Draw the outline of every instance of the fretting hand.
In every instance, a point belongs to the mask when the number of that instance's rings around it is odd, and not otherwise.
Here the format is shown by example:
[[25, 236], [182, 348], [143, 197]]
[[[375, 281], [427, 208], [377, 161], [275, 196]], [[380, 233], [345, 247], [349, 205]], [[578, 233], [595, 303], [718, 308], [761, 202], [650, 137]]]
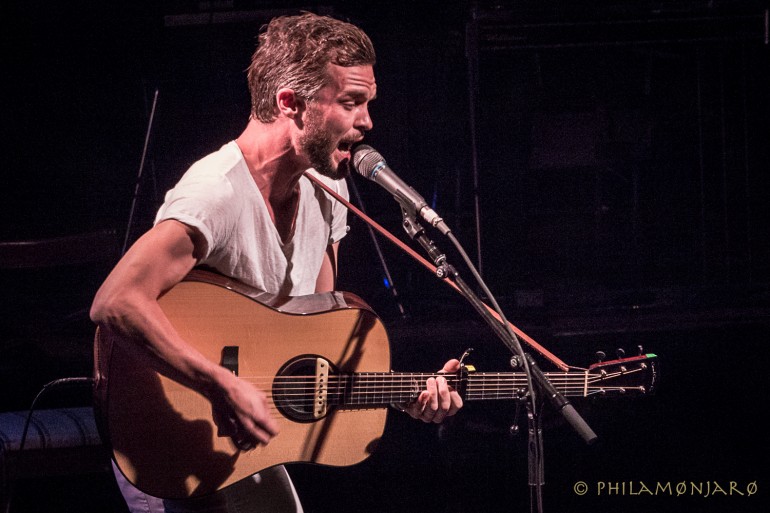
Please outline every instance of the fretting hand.
[[[450, 386], [443, 376], [427, 378], [426, 387], [415, 400], [404, 407], [404, 411], [414, 418], [427, 423], [440, 423], [447, 417], [456, 414], [463, 405], [462, 399], [456, 390]], [[456, 373], [460, 368], [460, 360], [452, 359], [445, 364], [440, 373]]]

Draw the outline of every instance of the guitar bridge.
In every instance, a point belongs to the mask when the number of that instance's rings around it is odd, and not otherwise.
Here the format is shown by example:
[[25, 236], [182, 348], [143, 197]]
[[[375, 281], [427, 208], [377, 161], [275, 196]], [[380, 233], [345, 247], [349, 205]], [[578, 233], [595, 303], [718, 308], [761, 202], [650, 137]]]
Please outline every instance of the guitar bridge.
[[328, 398], [328, 394], [329, 362], [322, 358], [316, 358], [315, 379], [315, 387], [313, 415], [316, 420], [323, 417], [327, 414]]

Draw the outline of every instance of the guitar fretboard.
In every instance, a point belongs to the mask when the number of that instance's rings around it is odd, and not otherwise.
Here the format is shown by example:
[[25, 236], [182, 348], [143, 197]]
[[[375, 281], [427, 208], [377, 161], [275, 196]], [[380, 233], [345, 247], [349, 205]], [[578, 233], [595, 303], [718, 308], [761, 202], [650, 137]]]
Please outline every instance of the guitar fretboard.
[[[359, 407], [373, 407], [396, 403], [402, 403], [414, 400], [424, 388], [426, 381], [430, 378], [444, 377], [450, 386], [462, 392], [464, 400], [506, 400], [515, 399], [525, 395], [527, 388], [526, 376], [522, 373], [502, 372], [490, 372], [469, 374], [464, 380], [455, 375], [447, 375], [435, 373], [408, 373], [373, 372], [342, 375], [330, 375], [325, 385], [328, 405], [354, 408]], [[556, 389], [565, 395], [584, 396], [593, 388], [607, 388], [608, 376], [596, 373], [583, 372], [551, 373], [545, 374]], [[288, 395], [298, 395], [305, 394], [309, 397], [317, 393], [318, 385], [314, 376], [293, 376], [276, 379], [280, 380], [282, 393]], [[598, 385], [592, 385], [592, 381]]]

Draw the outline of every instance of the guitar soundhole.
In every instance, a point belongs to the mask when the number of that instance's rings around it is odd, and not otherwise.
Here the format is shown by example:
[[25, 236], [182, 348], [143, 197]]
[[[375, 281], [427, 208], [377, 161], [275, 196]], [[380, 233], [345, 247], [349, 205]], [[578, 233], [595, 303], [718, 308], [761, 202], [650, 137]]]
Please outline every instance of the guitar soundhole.
[[323, 357], [316, 355], [302, 355], [292, 359], [282, 366], [274, 380], [272, 390], [274, 403], [279, 411], [292, 421], [309, 423], [319, 420], [324, 416], [318, 417], [314, 410], [316, 398], [316, 360]]

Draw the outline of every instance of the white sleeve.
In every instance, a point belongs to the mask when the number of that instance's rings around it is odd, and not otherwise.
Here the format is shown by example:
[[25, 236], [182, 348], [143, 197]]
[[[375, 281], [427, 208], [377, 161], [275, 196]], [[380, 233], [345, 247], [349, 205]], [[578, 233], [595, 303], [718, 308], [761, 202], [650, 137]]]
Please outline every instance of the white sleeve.
[[235, 224], [233, 217], [238, 215], [231, 183], [217, 176], [207, 176], [194, 172], [194, 166], [174, 187], [166, 193], [164, 202], [159, 209], [155, 219], [155, 224], [168, 219], [175, 219], [198, 230], [205, 240], [206, 246], [203, 250], [202, 259], [207, 258], [213, 250], [229, 238], [231, 229]]

